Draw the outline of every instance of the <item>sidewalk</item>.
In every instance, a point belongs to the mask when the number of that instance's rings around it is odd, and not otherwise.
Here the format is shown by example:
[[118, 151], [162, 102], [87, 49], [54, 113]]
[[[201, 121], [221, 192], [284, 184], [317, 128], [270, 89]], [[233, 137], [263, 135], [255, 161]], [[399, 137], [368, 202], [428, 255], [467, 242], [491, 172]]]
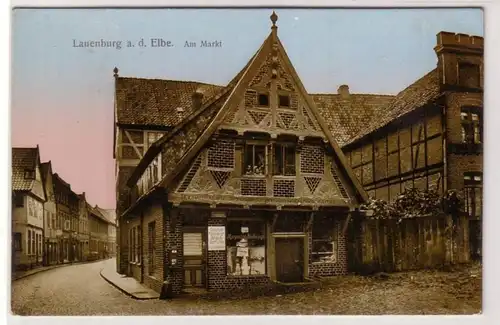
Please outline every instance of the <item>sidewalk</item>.
[[151, 289], [144, 286], [137, 281], [133, 278], [122, 275], [116, 272], [114, 263], [106, 263], [105, 267], [100, 272], [101, 277], [121, 291], [135, 299], [142, 300], [155, 299], [159, 298], [160, 294]]
[[30, 270], [24, 271], [19, 271], [12, 273], [12, 281], [15, 281], [32, 275], [43, 272], [48, 271], [53, 269], [67, 266], [83, 264], [101, 261], [104, 261], [102, 260], [98, 260], [94, 261], [88, 261], [76, 262], [70, 263], [72, 262], [66, 262], [66, 263], [47, 266], [38, 267]]

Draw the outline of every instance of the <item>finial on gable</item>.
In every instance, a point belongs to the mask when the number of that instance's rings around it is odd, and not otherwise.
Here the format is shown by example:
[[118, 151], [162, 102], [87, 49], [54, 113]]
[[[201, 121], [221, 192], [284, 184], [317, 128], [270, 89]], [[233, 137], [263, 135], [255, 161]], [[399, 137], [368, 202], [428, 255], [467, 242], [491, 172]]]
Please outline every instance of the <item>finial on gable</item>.
[[119, 70], [116, 66], [113, 70], [114, 76], [116, 79], [119, 75], [118, 74]]
[[273, 11], [270, 17], [271, 20], [273, 25], [272, 28], [276, 28], [276, 26], [277, 28], [276, 23], [278, 19], [278, 17], [274, 10]]

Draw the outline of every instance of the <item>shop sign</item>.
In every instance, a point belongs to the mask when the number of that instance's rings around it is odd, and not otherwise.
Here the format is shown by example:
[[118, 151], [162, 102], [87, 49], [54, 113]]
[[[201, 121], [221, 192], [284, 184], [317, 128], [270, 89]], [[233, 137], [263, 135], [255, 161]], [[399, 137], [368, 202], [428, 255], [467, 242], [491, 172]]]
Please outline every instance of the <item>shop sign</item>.
[[209, 226], [208, 229], [208, 250], [211, 251], [225, 250], [226, 249], [225, 244], [225, 226]]

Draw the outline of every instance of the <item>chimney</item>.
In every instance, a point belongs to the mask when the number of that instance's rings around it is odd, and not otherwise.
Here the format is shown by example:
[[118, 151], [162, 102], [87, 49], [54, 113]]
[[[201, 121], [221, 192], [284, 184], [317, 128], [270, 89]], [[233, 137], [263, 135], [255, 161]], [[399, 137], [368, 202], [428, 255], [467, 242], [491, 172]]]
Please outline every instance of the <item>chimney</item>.
[[447, 32], [441, 32], [437, 34], [437, 44], [434, 48], [438, 59], [438, 63], [437, 67], [441, 87], [445, 90], [451, 87], [482, 88], [483, 83], [482, 80], [484, 41], [483, 37], [475, 36], [471, 36], [464, 34], [458, 34]]
[[350, 93], [349, 92], [349, 86], [347, 85], [340, 85], [338, 89], [338, 94], [344, 99], [348, 98]]
[[197, 110], [197, 109], [201, 108], [203, 100], [204, 95], [202, 91], [199, 89], [198, 89], [193, 93], [192, 98], [192, 105], [193, 111]]

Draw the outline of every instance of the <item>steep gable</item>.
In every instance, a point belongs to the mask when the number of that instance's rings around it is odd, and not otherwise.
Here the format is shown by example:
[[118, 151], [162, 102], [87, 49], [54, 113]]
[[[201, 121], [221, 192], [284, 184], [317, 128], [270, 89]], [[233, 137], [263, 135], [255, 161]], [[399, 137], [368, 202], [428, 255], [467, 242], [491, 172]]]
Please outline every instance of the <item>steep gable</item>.
[[[161, 185], [169, 188], [175, 177], [196, 157], [212, 135], [226, 128], [246, 132], [251, 131], [260, 132], [264, 130], [271, 134], [271, 137], [288, 134], [297, 136], [302, 140], [306, 137], [314, 137], [321, 138], [324, 142], [329, 143], [334, 157], [330, 163], [331, 168], [340, 187], [348, 187], [354, 189], [354, 194], [358, 199], [365, 200], [366, 194], [347, 165], [345, 158], [311, 98], [307, 93], [291, 63], [282, 44], [277, 35], [277, 28], [273, 25], [273, 30], [264, 42], [262, 46], [220, 109], [194, 143], [178, 162], [170, 161], [170, 168], [166, 169]], [[313, 193], [319, 182], [317, 179], [304, 179], [304, 182]], [[326, 196], [332, 195], [341, 196], [342, 189], [335, 192], [329, 191]], [[260, 96], [269, 96], [262, 102]], [[169, 147], [170, 151], [175, 151], [177, 147]], [[164, 155], [164, 158], [169, 159], [170, 155]], [[220, 173], [215, 178], [222, 178]]]

